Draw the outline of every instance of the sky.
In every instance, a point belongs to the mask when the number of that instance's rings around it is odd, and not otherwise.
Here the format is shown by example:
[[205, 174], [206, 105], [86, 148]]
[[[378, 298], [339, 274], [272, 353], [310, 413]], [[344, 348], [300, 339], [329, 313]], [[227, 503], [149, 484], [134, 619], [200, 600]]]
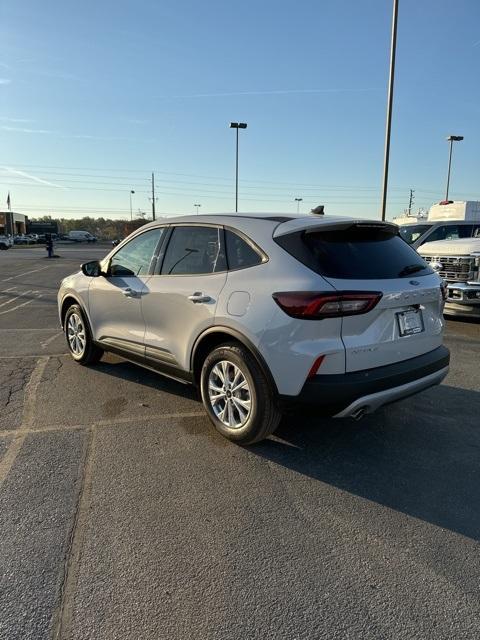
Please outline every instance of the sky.
[[[239, 4], [223, 0], [43, 0], [2, 0], [0, 7], [0, 211], [10, 191], [12, 209], [29, 215], [130, 217], [130, 190], [134, 214], [151, 211], [150, 176], [155, 171], [157, 215], [193, 213], [198, 203], [203, 213], [235, 210], [235, 131], [229, 128], [230, 120], [249, 123], [239, 138], [239, 210], [296, 212], [295, 198], [302, 198], [301, 212], [323, 203], [327, 213], [378, 218], [380, 214], [392, 6], [392, 0], [245, 0]], [[448, 156], [447, 134], [466, 137], [454, 146], [450, 198], [480, 200], [480, 58], [480, 0], [399, 0], [398, 37], [387, 217], [401, 214], [408, 205], [409, 189], [415, 189], [414, 211], [444, 198]]]

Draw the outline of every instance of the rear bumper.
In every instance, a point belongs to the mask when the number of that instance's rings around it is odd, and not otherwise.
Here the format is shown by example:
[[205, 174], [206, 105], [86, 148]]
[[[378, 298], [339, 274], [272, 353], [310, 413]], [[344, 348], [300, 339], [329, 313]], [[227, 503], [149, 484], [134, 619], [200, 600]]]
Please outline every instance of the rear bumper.
[[315, 406], [321, 415], [340, 417], [357, 417], [361, 414], [373, 412], [381, 406], [415, 394], [429, 387], [440, 383], [448, 373], [450, 354], [446, 347], [442, 346], [426, 354], [397, 363], [372, 369], [336, 375], [318, 375], [306, 382], [299, 396], [281, 396], [282, 404], [303, 403]]

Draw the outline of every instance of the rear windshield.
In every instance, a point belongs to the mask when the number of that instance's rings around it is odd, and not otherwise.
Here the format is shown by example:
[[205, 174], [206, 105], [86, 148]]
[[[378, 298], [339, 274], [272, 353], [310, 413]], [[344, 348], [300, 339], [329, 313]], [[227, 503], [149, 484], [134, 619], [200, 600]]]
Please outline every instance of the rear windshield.
[[400, 236], [389, 227], [376, 227], [372, 225], [353, 225], [348, 228], [313, 232], [302, 231], [275, 238], [276, 242], [297, 259], [315, 272], [328, 277], [344, 279], [387, 279], [426, 275], [434, 272], [422, 259]]
[[413, 225], [409, 224], [400, 227], [400, 235], [408, 244], [412, 244], [429, 229], [431, 228], [432, 224], [423, 224]]

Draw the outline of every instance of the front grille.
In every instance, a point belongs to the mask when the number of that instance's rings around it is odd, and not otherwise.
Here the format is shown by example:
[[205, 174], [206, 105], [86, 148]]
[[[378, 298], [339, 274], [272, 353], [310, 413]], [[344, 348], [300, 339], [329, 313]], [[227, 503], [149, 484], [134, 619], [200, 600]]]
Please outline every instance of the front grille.
[[424, 256], [424, 260], [431, 265], [438, 274], [445, 280], [462, 282], [474, 279], [475, 271], [475, 257], [449, 256]]

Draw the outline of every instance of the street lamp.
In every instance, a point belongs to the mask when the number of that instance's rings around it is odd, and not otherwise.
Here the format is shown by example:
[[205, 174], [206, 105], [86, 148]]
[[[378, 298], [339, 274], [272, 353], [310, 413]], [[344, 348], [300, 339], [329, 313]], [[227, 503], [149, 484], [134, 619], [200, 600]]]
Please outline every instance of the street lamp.
[[239, 129], [247, 129], [247, 123], [243, 123], [231, 122], [229, 127], [236, 129], [236, 197], [235, 212], [238, 212], [238, 156], [239, 134]]
[[132, 194], [135, 194], [135, 192], [134, 190], [130, 190], [130, 211], [131, 221], [133, 220], [132, 205]]
[[201, 207], [201, 204], [196, 204], [192, 205], [196, 208], [196, 213], [198, 216], [199, 212], [199, 208]]
[[445, 201], [449, 202], [448, 201], [449, 191], [450, 176], [451, 168], [451, 163], [453, 143], [455, 141], [461, 141], [465, 138], [462, 136], [449, 135], [446, 139], [450, 144], [449, 151], [449, 157], [448, 168], [447, 179], [446, 192]]
[[294, 198], [294, 200], [297, 204], [297, 215], [299, 212], [300, 201], [301, 203], [303, 200], [303, 198], [299, 198], [298, 197]]

